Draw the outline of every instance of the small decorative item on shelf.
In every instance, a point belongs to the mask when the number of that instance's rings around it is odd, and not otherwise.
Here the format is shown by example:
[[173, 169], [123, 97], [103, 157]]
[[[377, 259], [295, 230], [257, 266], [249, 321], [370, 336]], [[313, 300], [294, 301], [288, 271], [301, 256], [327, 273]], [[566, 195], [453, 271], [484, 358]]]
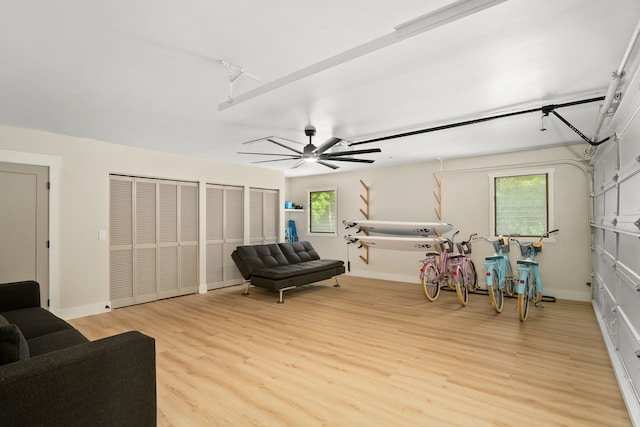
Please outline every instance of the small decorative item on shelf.
[[287, 209], [293, 209], [294, 207], [294, 203], [290, 201], [285, 201], [284, 204], [284, 208]]

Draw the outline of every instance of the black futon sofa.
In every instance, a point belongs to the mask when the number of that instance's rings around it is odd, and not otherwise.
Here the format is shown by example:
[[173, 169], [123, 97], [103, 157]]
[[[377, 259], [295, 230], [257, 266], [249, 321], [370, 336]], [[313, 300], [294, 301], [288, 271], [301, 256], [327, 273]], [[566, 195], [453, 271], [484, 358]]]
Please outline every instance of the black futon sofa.
[[[283, 303], [283, 292], [291, 289], [334, 277], [345, 272], [344, 262], [341, 260], [321, 259], [309, 241], [240, 246], [230, 255], [244, 277], [247, 286], [243, 294], [248, 294], [251, 285], [262, 287], [279, 293], [279, 303]], [[336, 287], [340, 286], [336, 278]]]
[[65, 321], [40, 306], [39, 284], [35, 280], [0, 284], [0, 426], [155, 426], [157, 421], [155, 350], [155, 340], [135, 330], [91, 342]]

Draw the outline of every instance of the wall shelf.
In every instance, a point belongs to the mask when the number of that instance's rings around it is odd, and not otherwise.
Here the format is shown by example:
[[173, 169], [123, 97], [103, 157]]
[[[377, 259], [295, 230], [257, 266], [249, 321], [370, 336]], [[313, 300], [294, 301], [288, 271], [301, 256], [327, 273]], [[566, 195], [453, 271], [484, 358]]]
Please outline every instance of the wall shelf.
[[304, 212], [304, 209], [285, 209], [285, 212]]

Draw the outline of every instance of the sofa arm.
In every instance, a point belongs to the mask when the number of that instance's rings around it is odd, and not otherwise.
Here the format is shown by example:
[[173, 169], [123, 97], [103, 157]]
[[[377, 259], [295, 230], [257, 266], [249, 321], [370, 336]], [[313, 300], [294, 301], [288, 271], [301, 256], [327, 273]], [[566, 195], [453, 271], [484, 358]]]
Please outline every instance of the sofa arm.
[[32, 307], [40, 307], [40, 288], [38, 282], [32, 280], [28, 281], [24, 281], [7, 283], [0, 284], [0, 312], [15, 310]]
[[157, 421], [155, 353], [155, 340], [135, 330], [125, 333], [52, 352], [21, 361], [0, 366], [0, 419], [3, 425], [126, 426], [155, 426]]

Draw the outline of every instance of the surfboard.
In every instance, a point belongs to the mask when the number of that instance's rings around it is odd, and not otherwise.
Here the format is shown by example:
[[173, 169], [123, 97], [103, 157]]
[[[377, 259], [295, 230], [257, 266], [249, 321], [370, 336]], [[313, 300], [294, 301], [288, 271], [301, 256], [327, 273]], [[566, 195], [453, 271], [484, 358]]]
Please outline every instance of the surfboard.
[[356, 244], [363, 243], [370, 247], [374, 248], [409, 251], [421, 251], [426, 252], [431, 251], [435, 251], [435, 243], [441, 240], [434, 236], [430, 237], [415, 237], [393, 236], [369, 236], [362, 234], [357, 235], [350, 235], [344, 236], [348, 244]]
[[347, 229], [354, 228], [370, 233], [381, 234], [387, 234], [405, 236], [434, 236], [441, 235], [453, 229], [453, 225], [448, 223], [440, 222], [413, 222], [391, 221], [359, 220], [342, 220], [343, 223]]

